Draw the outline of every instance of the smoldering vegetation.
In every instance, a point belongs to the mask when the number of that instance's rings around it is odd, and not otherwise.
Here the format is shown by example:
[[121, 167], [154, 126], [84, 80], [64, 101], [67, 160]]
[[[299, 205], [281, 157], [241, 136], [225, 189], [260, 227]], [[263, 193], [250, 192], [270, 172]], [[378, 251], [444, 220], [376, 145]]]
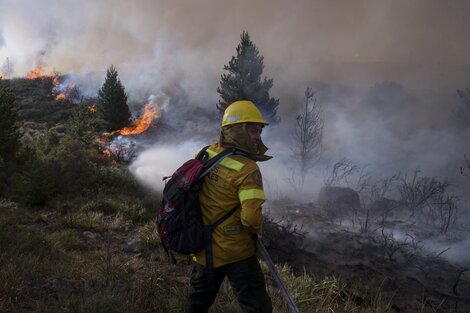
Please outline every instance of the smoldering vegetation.
[[[283, 115], [281, 121], [263, 129], [263, 139], [274, 159], [260, 164], [268, 200], [264, 207], [268, 220], [265, 232], [266, 244], [279, 262], [287, 262], [301, 272], [303, 268], [315, 275], [325, 276], [338, 275], [345, 278], [352, 285], [381, 290], [386, 298], [398, 308], [412, 310], [424, 305], [439, 311], [455, 310], [463, 312], [469, 308], [470, 300], [465, 292], [470, 286], [470, 257], [468, 253], [470, 212], [468, 194], [470, 179], [466, 175], [469, 161], [465, 157], [470, 130], [466, 103], [456, 94], [418, 94], [395, 82], [384, 82], [359, 90], [351, 87], [312, 83], [317, 103], [321, 105], [324, 127], [320, 153], [308, 168], [303, 182], [299, 156], [294, 150], [296, 119], [301, 112], [304, 101], [303, 92], [289, 97], [292, 111]], [[218, 140], [219, 116], [204, 105], [194, 110], [183, 104], [190, 96], [168, 96], [169, 100], [153, 130], [139, 139], [144, 147], [129, 168], [141, 182], [155, 190], [163, 188], [161, 177], [168, 175], [183, 161], [193, 156], [197, 149]]]
[[[62, 83], [74, 83], [84, 98], [94, 97], [103, 78], [103, 69], [111, 63], [117, 65], [128, 93], [133, 117], [138, 117], [151, 97], [159, 106], [160, 116], [146, 132], [137, 136], [114, 136], [109, 144], [115, 161], [127, 163], [134, 176], [152, 191], [161, 191], [163, 178], [203, 146], [217, 141], [220, 119], [215, 108], [217, 79], [241, 30], [248, 29], [266, 58], [266, 73], [274, 79], [273, 95], [280, 100], [280, 122], [264, 129], [263, 136], [273, 160], [260, 164], [268, 200], [264, 208], [267, 217], [264, 239], [269, 250], [279, 262], [289, 262], [298, 274], [306, 271], [320, 277], [340, 277], [348, 283], [348, 298], [361, 305], [379, 293], [396, 310], [469, 312], [470, 268], [469, 200], [470, 180], [470, 107], [467, 93], [456, 90], [468, 88], [468, 63], [467, 4], [459, 2], [442, 6], [439, 2], [417, 1], [408, 4], [351, 2], [345, 3], [310, 1], [248, 4], [230, 3], [178, 4], [162, 1], [142, 1], [137, 5], [121, 2], [88, 2], [56, 6], [47, 2], [35, 5], [6, 0], [0, 24], [0, 55], [3, 77], [19, 77], [37, 65], [71, 72]], [[323, 120], [322, 140], [318, 150], [305, 164], [297, 151], [295, 134], [305, 101], [304, 90], [311, 86]], [[124, 201], [112, 200], [117, 212], [127, 208]], [[39, 7], [48, 7], [42, 18], [36, 18]], [[161, 290], [154, 284], [141, 290]], [[329, 279], [332, 290], [337, 286], [335, 279]], [[155, 282], [161, 281], [160, 273], [154, 274]]]
[[282, 155], [280, 164], [266, 164], [265, 170], [266, 186], [272, 197], [267, 206], [269, 215], [296, 238], [282, 247], [283, 237], [268, 240], [277, 248], [279, 258], [319, 275], [340, 275], [347, 278], [353, 284], [363, 284], [381, 289], [386, 297], [399, 308], [413, 310], [424, 302], [439, 311], [467, 312], [470, 302], [466, 292], [470, 286], [468, 243], [470, 231], [468, 160], [464, 155], [468, 149], [468, 102], [456, 95], [419, 95], [408, 92], [400, 84], [388, 82], [374, 85], [363, 93], [356, 93], [346, 88], [334, 89], [326, 88], [327, 95], [318, 92], [319, 100], [323, 96], [325, 115], [324, 151], [322, 157], [316, 162], [304, 184], [300, 183], [298, 168], [295, 164], [295, 157], [287, 152]]
[[[324, 292], [343, 304], [345, 299], [363, 308], [385, 303], [395, 310], [449, 311], [464, 312], [468, 310], [469, 300], [466, 291], [469, 287], [468, 222], [468, 208], [465, 190], [468, 186], [470, 165], [464, 143], [469, 129], [456, 122], [466, 115], [451, 112], [466, 112], [465, 102], [460, 99], [441, 95], [444, 113], [435, 115], [430, 121], [442, 120], [439, 129], [418, 116], [428, 111], [426, 97], [415, 95], [409, 105], [415, 105], [415, 115], [422, 123], [415, 125], [400, 114], [401, 100], [397, 100], [397, 111], [386, 112], [378, 106], [372, 119], [356, 110], [372, 113], [375, 105], [364, 96], [376, 90], [377, 85], [363, 91], [345, 87], [312, 84], [317, 103], [321, 105], [324, 127], [321, 153], [309, 165], [302, 182], [299, 157], [293, 149], [294, 131], [305, 100], [303, 91], [291, 97], [292, 113], [283, 115], [281, 122], [265, 128], [263, 135], [273, 159], [261, 164], [268, 201], [265, 206], [266, 220], [264, 231], [265, 244], [276, 261], [290, 264], [297, 277], [307, 283], [311, 273], [320, 283], [301, 289], [297, 283], [291, 287], [302, 295], [302, 306], [308, 306], [311, 297], [306, 291], [313, 293], [323, 284]], [[137, 118], [142, 112], [144, 102], [160, 103], [160, 116], [147, 131], [138, 135], [113, 137], [111, 142], [116, 148], [116, 157], [124, 157], [128, 146], [132, 148], [129, 168], [133, 175], [152, 191], [160, 191], [163, 186], [162, 176], [166, 176], [203, 146], [217, 140], [220, 120], [211, 105], [192, 102], [190, 92], [181, 87], [169, 88], [130, 102], [133, 113]], [[87, 180], [103, 174], [98, 182], [105, 184], [98, 195], [83, 200], [85, 204], [66, 204], [86, 211], [89, 206], [112, 214], [116, 212], [134, 219], [136, 223], [146, 222], [150, 230], [153, 199], [144, 200], [145, 208], [131, 205], [125, 193], [134, 194], [130, 176], [123, 180], [105, 170], [96, 173], [93, 167], [80, 167], [73, 160], [69, 172], [86, 168], [84, 184], [93, 191]], [[78, 154], [64, 151], [68, 158], [51, 159], [46, 173], [57, 173], [57, 166]], [[97, 230], [100, 220], [95, 215], [83, 214], [84, 220], [69, 220], [69, 224], [91, 223]], [[400, 120], [409, 127], [411, 135], [395, 134], [397, 129], [389, 119]], [[103, 192], [111, 192], [109, 185], [113, 185], [119, 195], [103, 200]], [[392, 98], [395, 92], [413, 94], [392, 83], [393, 91], [385, 99]], [[461, 150], [440, 149], [428, 143], [440, 144], [444, 147], [456, 147]], [[81, 191], [61, 181], [61, 188]], [[51, 174], [37, 175], [38, 182]], [[152, 236], [153, 247], [159, 241]], [[42, 195], [54, 198], [53, 192]], [[34, 298], [44, 295], [27, 294]], [[24, 195], [31, 194], [24, 188]]]

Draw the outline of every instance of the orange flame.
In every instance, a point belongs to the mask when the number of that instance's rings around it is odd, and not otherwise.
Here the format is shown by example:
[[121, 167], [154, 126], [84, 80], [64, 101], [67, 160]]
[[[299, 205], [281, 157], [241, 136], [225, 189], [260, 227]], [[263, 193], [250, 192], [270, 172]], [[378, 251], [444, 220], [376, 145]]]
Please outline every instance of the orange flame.
[[105, 157], [110, 160], [114, 163], [117, 163], [115, 158], [113, 154], [110, 149], [106, 148], [102, 151], [102, 152]]
[[60, 84], [60, 80], [58, 76], [51, 72], [47, 73], [42, 73], [42, 67], [40, 66], [36, 66], [36, 67], [34, 70], [27, 73], [26, 76], [27, 79], [34, 79], [41, 78], [39, 79], [48, 78], [52, 78], [52, 82], [54, 86], [56, 86]]
[[[70, 83], [65, 87], [65, 91], [59, 93], [55, 96], [55, 100], [58, 101], [62, 100], [69, 99], [71, 98], [71, 94], [76, 86], [74, 83]], [[55, 86], [58, 86], [59, 83], [60, 85], [60, 82], [57, 77], [53, 80], [57, 79], [58, 84], [56, 85], [54, 82]], [[60, 89], [63, 90], [63, 88]]]
[[109, 158], [113, 158], [112, 157], [111, 153], [109, 149], [104, 149], [103, 152], [104, 155]]
[[[151, 125], [154, 119], [159, 117], [158, 103], [153, 104], [155, 105], [145, 104], [145, 108], [144, 113], [139, 119], [135, 120], [131, 126], [118, 130], [111, 132], [104, 132], [101, 137], [96, 139], [96, 142], [102, 145], [106, 145], [110, 140], [108, 137], [118, 133], [124, 136], [130, 135], [134, 135], [139, 134], [147, 130]], [[103, 154], [107, 157], [111, 159], [115, 162], [116, 161], [113, 157], [113, 154], [111, 150], [107, 148], [103, 149]], [[90, 113], [96, 113], [96, 106], [92, 104], [88, 104], [88, 109]]]
[[40, 66], [36, 66], [36, 68], [32, 71], [28, 72], [26, 76], [27, 79], [34, 79], [39, 78], [43, 76], [42, 71], [42, 67]]
[[103, 145], [109, 142], [109, 139], [101, 137], [99, 139], [98, 137], [95, 141], [100, 144], [104, 144]]
[[88, 104], [88, 112], [93, 114], [96, 113], [96, 105], [92, 104]]
[[131, 127], [127, 127], [122, 129], [120, 132], [121, 135], [132, 135], [139, 134], [147, 130], [150, 126], [153, 120], [159, 116], [158, 106], [154, 104], [153, 108], [150, 104], [146, 104], [145, 107], [145, 111], [143, 115], [137, 120], [135, 121]]
[[63, 93], [58, 93], [60, 94], [56, 95], [55, 99], [56, 101], [65, 100], [67, 96], [66, 93], [62, 92]]
[[56, 86], [60, 84], [60, 80], [58, 76], [54, 76], [53, 78], [53, 82], [52, 80], [54, 86]]
[[34, 70], [27, 73], [26, 78], [30, 79], [43, 78], [51, 77], [52, 78], [56, 78], [56, 76], [55, 74], [51, 72], [42, 74], [42, 67], [40, 66], [36, 66], [36, 67]]
[[145, 131], [149, 128], [152, 123], [154, 119], [159, 117], [158, 105], [151, 106], [150, 104], [145, 104], [145, 110], [143, 115], [137, 120], [133, 122], [133, 125], [126, 127], [122, 129], [111, 132], [106, 132], [102, 135], [109, 136], [113, 135], [117, 133], [125, 136], [130, 135], [136, 135], [141, 133]]

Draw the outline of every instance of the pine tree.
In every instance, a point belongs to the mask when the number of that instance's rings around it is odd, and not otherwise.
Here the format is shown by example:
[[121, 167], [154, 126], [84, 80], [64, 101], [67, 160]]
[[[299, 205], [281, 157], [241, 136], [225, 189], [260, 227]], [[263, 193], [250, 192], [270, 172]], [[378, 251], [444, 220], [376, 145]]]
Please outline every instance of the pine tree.
[[0, 86], [0, 158], [5, 162], [13, 161], [20, 145], [19, 139], [20, 135], [19, 133], [18, 114], [15, 105], [15, 99], [7, 86]]
[[103, 120], [105, 130], [110, 131], [121, 129], [129, 124], [131, 115], [127, 103], [127, 97], [124, 88], [119, 79], [117, 71], [113, 65], [107, 70], [107, 75], [104, 83], [102, 87], [99, 91], [96, 107], [98, 117]]
[[237, 100], [250, 100], [258, 107], [263, 114], [263, 117], [270, 122], [277, 122], [278, 118], [276, 114], [279, 103], [279, 100], [270, 97], [269, 92], [273, 85], [273, 79], [261, 78], [264, 67], [263, 63], [264, 57], [260, 55], [256, 46], [250, 39], [248, 32], [243, 31], [240, 42], [236, 49], [238, 56], [233, 56], [228, 65], [224, 65], [224, 70], [228, 71], [228, 74], [222, 74], [220, 84], [216, 91], [220, 94], [221, 99], [217, 105], [218, 110], [222, 113], [228, 105]]

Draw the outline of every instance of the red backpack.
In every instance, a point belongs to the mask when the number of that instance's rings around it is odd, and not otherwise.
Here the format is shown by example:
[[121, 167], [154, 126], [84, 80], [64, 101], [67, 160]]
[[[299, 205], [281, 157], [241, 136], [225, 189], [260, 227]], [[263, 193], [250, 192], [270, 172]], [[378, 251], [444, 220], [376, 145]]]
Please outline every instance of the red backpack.
[[202, 149], [195, 158], [187, 161], [173, 173], [172, 177], [163, 177], [164, 181], [170, 178], [166, 183], [163, 192], [161, 204], [157, 212], [157, 227], [160, 238], [164, 248], [171, 257], [175, 261], [172, 251], [186, 255], [197, 253], [206, 247], [206, 257], [209, 257], [207, 261], [210, 267], [212, 261], [211, 244], [212, 230], [234, 213], [239, 206], [235, 207], [215, 222], [211, 224], [203, 224], [202, 215], [199, 200], [199, 191], [202, 184], [202, 178], [226, 156], [237, 153], [244, 154], [233, 148], [227, 149], [210, 159], [206, 150], [209, 146]]

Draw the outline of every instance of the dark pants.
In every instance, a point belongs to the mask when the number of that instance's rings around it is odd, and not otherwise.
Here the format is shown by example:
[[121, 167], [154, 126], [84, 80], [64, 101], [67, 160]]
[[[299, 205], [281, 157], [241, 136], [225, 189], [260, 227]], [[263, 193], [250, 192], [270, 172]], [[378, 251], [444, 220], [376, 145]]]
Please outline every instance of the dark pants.
[[225, 277], [227, 277], [234, 291], [243, 311], [247, 313], [272, 313], [272, 305], [269, 295], [267, 294], [264, 276], [256, 256], [253, 256], [247, 259], [218, 267], [213, 269], [214, 277], [214, 288], [211, 289], [208, 284], [204, 267], [199, 264], [195, 264], [191, 277], [191, 292], [187, 302], [186, 313], [206, 313], [214, 301], [222, 283]]

